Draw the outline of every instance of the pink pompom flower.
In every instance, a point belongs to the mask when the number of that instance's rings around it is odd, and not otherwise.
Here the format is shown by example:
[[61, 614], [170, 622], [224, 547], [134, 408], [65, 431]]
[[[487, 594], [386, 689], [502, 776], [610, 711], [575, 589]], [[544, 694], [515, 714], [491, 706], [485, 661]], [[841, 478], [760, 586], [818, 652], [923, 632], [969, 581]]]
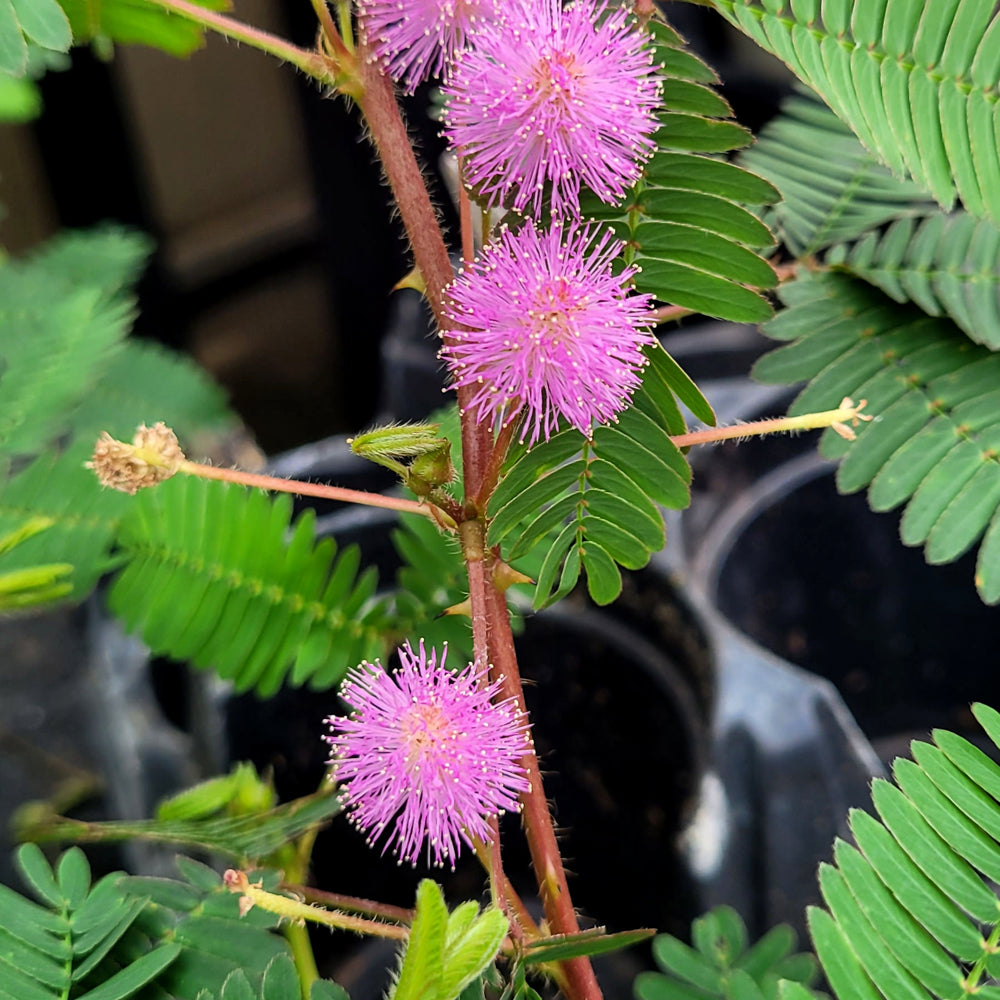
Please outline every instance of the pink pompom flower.
[[449, 286], [449, 317], [458, 327], [448, 331], [449, 342], [441, 351], [458, 387], [471, 386], [474, 390], [467, 407], [494, 429], [525, 412], [520, 439], [532, 445], [556, 431], [561, 417], [590, 438], [594, 425], [607, 423], [626, 407], [648, 361], [642, 347], [655, 342], [652, 332], [651, 296], [629, 294], [634, 267], [613, 274], [612, 264], [623, 247], [610, 230], [596, 225], [560, 224], [540, 233], [529, 220], [518, 233], [506, 228]]
[[375, 56], [383, 61], [391, 77], [411, 94], [420, 83], [432, 76], [440, 75], [466, 43], [469, 35], [479, 23], [495, 20], [498, 16], [498, 0], [358, 0], [360, 23]]
[[546, 188], [551, 188], [551, 209], [553, 216], [578, 215], [581, 181], [609, 204], [618, 201], [638, 178], [643, 164], [653, 150], [661, 83], [644, 36], [625, 7], [609, 10], [606, 0], [579, 0], [564, 9], [561, 0], [506, 0], [503, 19], [485, 25], [476, 34], [472, 45], [459, 55], [446, 86], [445, 132], [463, 161], [466, 180], [491, 207], [498, 204], [539, 215]]
[[328, 717], [333, 768], [352, 822], [374, 843], [392, 826], [382, 850], [393, 844], [399, 859], [416, 864], [426, 843], [426, 857], [436, 865], [454, 864], [463, 842], [471, 846], [474, 838], [487, 843], [491, 838], [489, 820], [501, 812], [519, 809], [517, 795], [530, 787], [520, 760], [531, 749], [526, 726], [513, 702], [493, 702], [500, 685], [483, 681], [484, 671], [471, 664], [457, 673], [445, 668], [446, 647], [438, 663], [435, 650], [427, 654], [422, 640], [416, 653], [407, 642], [399, 651], [400, 669], [394, 673], [367, 662], [350, 672], [340, 692], [354, 710], [349, 718]]

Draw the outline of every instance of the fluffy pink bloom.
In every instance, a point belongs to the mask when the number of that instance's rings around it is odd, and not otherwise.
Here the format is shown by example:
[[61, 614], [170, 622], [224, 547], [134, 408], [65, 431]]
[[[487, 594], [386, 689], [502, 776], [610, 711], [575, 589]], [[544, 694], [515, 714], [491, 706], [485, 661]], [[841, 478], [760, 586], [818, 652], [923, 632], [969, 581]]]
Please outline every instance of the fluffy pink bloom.
[[546, 186], [550, 184], [552, 215], [579, 214], [579, 186], [584, 183], [606, 202], [617, 202], [637, 179], [654, 146], [651, 136], [656, 128], [661, 83], [644, 36], [624, 7], [608, 11], [607, 0], [579, 0], [563, 10], [562, 0], [505, 0], [503, 20], [485, 25], [475, 36], [473, 45], [458, 56], [447, 86], [446, 133], [463, 160], [466, 179], [490, 205], [501, 204], [538, 215]]
[[611, 265], [623, 247], [610, 230], [593, 225], [559, 225], [540, 233], [529, 220], [517, 234], [506, 228], [449, 287], [450, 319], [464, 328], [447, 332], [451, 342], [440, 352], [453, 374], [456, 385], [475, 388], [468, 408], [495, 427], [526, 411], [520, 440], [549, 439], [562, 417], [589, 437], [595, 424], [608, 423], [627, 405], [646, 362], [643, 346], [653, 342], [650, 296], [628, 294], [634, 267], [614, 275]]
[[498, 0], [359, 0], [360, 21], [368, 43], [377, 57], [383, 60], [392, 79], [401, 83], [409, 93], [428, 77], [439, 75], [450, 63], [456, 52], [464, 46], [468, 36], [479, 22], [496, 20], [498, 13]]
[[427, 858], [437, 865], [456, 862], [461, 842], [490, 841], [489, 819], [502, 811], [519, 809], [517, 794], [529, 788], [520, 760], [530, 748], [526, 727], [512, 702], [493, 703], [499, 685], [483, 683], [483, 671], [471, 665], [456, 674], [445, 667], [446, 648], [438, 664], [433, 649], [428, 658], [422, 640], [417, 653], [407, 643], [399, 650], [400, 670], [389, 674], [379, 663], [364, 663], [349, 674], [340, 692], [354, 710], [350, 718], [329, 717], [331, 760], [353, 823], [367, 833], [372, 844], [392, 825], [383, 850], [393, 842], [399, 858], [416, 864], [426, 841]]

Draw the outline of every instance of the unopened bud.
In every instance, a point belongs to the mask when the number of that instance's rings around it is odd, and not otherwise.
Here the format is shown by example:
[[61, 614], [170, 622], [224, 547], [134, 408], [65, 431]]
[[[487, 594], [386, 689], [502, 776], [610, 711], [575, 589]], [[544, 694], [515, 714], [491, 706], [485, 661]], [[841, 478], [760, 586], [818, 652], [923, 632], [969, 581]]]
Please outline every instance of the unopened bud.
[[424, 496], [434, 489], [454, 480], [456, 473], [450, 458], [451, 443], [447, 440], [441, 440], [438, 447], [435, 451], [415, 457], [408, 468], [407, 484], [419, 496]]
[[109, 433], [103, 432], [97, 442], [92, 458], [87, 467], [94, 470], [101, 484], [133, 495], [140, 489], [157, 484], [174, 475], [185, 459], [175, 434], [161, 421], [152, 427], [140, 426], [133, 438], [131, 444], [114, 439]]

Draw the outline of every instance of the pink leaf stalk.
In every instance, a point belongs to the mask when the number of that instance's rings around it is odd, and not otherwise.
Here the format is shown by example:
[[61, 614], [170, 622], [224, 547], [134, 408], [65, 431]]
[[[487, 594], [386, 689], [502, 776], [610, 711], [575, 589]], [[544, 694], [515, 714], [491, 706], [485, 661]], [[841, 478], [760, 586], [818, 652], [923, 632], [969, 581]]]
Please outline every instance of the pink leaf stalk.
[[618, 202], [639, 176], [643, 164], [652, 152], [661, 85], [645, 36], [625, 7], [609, 10], [606, 0], [579, 0], [563, 10], [562, 0], [506, 0], [502, 20], [484, 25], [475, 35], [472, 45], [459, 55], [446, 86], [445, 131], [463, 161], [466, 180], [491, 207], [499, 204], [538, 216], [547, 187], [551, 189], [551, 209], [553, 216], [578, 215], [581, 181], [607, 203]]
[[349, 674], [340, 692], [354, 710], [349, 718], [329, 717], [331, 758], [352, 823], [367, 833], [372, 845], [391, 827], [382, 851], [392, 845], [399, 858], [415, 865], [425, 850], [428, 863], [454, 866], [463, 842], [471, 846], [474, 838], [487, 843], [491, 838], [489, 820], [504, 811], [519, 809], [518, 794], [529, 789], [521, 759], [530, 749], [526, 726], [513, 702], [493, 703], [500, 684], [484, 682], [485, 670], [470, 664], [458, 673], [445, 668], [446, 648], [438, 662], [434, 649], [428, 657], [422, 640], [416, 653], [407, 643], [399, 650], [400, 670], [391, 674], [378, 663], [364, 663]]
[[375, 56], [384, 62], [391, 78], [411, 94], [420, 83], [432, 76], [440, 75], [466, 43], [469, 36], [479, 23], [495, 20], [498, 16], [498, 0], [359, 0], [360, 22], [367, 41]]
[[450, 317], [458, 326], [441, 352], [458, 385], [474, 388], [468, 409], [495, 429], [525, 412], [520, 440], [533, 444], [557, 431], [561, 417], [590, 438], [594, 425], [608, 423], [627, 406], [647, 360], [642, 347], [655, 341], [652, 334], [651, 296], [628, 294], [634, 267], [614, 275], [611, 265], [623, 247], [610, 230], [594, 225], [557, 225], [540, 233], [529, 220], [517, 234], [507, 228], [449, 286]]

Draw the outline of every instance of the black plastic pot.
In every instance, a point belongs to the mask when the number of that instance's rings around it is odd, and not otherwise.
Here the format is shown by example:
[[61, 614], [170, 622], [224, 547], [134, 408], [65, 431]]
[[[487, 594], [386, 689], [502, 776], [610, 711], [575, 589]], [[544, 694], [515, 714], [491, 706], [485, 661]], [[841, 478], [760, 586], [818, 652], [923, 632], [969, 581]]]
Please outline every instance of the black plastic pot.
[[[681, 934], [700, 904], [678, 838], [693, 814], [708, 755], [713, 678], [704, 638], [690, 611], [662, 576], [642, 573], [628, 575], [622, 600], [610, 609], [598, 609], [578, 594], [551, 611], [528, 617], [517, 644], [533, 728], [568, 865], [575, 902], [583, 913], [615, 930], [648, 925]], [[338, 707], [334, 694], [285, 690], [263, 704], [251, 696], [232, 698], [226, 709], [231, 756], [272, 768], [282, 797], [306, 793], [322, 778], [325, 761], [322, 719]], [[417, 881], [429, 872], [402, 867], [372, 851], [348, 824], [336, 821], [318, 840], [314, 854], [315, 882], [335, 890], [411, 905]], [[394, 518], [387, 512], [350, 510], [327, 516], [321, 525], [343, 544], [359, 543], [364, 561], [379, 566], [382, 578], [391, 582], [396, 556], [389, 537]], [[506, 870], [526, 899], [534, 894], [534, 881], [516, 817], [507, 817], [503, 829]], [[453, 873], [432, 872], [456, 897], [480, 895], [483, 875], [471, 857]], [[631, 976], [645, 964], [637, 957], [608, 969], [608, 997], [630, 997]], [[341, 938], [330, 961], [345, 958], [337, 947], [354, 943]]]

